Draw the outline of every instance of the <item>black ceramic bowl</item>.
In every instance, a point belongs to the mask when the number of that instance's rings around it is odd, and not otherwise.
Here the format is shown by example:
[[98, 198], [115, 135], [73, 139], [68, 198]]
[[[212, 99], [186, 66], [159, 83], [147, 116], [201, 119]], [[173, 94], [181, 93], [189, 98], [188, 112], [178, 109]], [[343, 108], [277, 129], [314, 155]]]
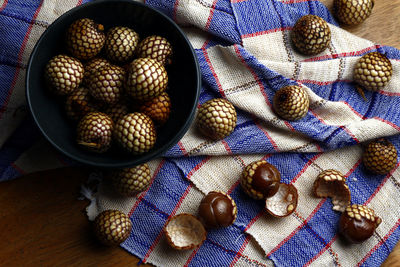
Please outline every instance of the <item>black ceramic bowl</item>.
[[[192, 123], [197, 104], [201, 81], [199, 67], [195, 53], [188, 40], [178, 26], [170, 19], [162, 13], [143, 4], [129, 0], [99, 0], [77, 7], [67, 12], [57, 19], [41, 36], [32, 52], [27, 69], [26, 84], [26, 94], [28, 104], [34, 119], [41, 131], [51, 144], [67, 156], [81, 163], [94, 166], [109, 168], [123, 168], [140, 164], [161, 156], [170, 148], [178, 142]], [[171, 111], [170, 118], [165, 125], [157, 129], [157, 140], [155, 145], [149, 152], [136, 156], [121, 152], [116, 149], [100, 154], [84, 150], [75, 143], [75, 127], [66, 117], [64, 113], [64, 106], [57, 101], [46, 89], [44, 78], [44, 69], [46, 64], [53, 56], [66, 52], [64, 45], [64, 35], [69, 25], [78, 18], [90, 18], [104, 25], [105, 31], [114, 26], [127, 26], [138, 32], [141, 38], [154, 34], [161, 35], [170, 41], [174, 49], [173, 62], [168, 68], [169, 86], [168, 92], [171, 98]]]

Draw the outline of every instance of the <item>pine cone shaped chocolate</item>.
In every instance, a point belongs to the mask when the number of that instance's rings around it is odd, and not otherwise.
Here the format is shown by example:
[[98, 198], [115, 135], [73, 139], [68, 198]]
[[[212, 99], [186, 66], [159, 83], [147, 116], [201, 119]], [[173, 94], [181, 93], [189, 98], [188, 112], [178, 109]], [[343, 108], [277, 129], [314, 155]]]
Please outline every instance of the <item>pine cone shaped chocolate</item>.
[[241, 186], [246, 193], [246, 194], [255, 199], [264, 199], [268, 197], [272, 197], [278, 191], [280, 183], [281, 177], [279, 170], [273, 165], [264, 160], [259, 160], [251, 163], [246, 166], [243, 171], [241, 177], [240, 182]]
[[127, 27], [117, 26], [112, 28], [108, 31], [106, 35], [105, 48], [105, 53], [107, 58], [111, 61], [118, 64], [122, 64], [131, 61], [135, 55], [135, 50], [139, 42], [139, 35], [133, 30]]
[[117, 246], [128, 238], [131, 232], [132, 228], [132, 223], [127, 215], [117, 210], [105, 210], [96, 216], [94, 223], [94, 232], [99, 241], [106, 245], [111, 246]]
[[84, 64], [84, 78], [83, 82], [86, 84], [88, 84], [91, 75], [97, 72], [97, 70], [101, 68], [101, 67], [108, 66], [111, 64], [110, 62], [103, 58], [97, 57], [91, 59]]
[[280, 89], [276, 92], [273, 98], [273, 107], [275, 112], [283, 119], [293, 121], [298, 120], [302, 118], [307, 114], [309, 107], [309, 98], [307, 92], [300, 86], [293, 85], [291, 86], [287, 86]]
[[165, 69], [160, 63], [153, 59], [147, 58], [140, 58], [134, 60], [128, 67], [126, 83], [125, 84], [126, 93], [131, 96], [134, 100], [143, 101], [147, 101], [159, 95], [165, 91], [167, 87], [168, 83], [168, 77], [167, 73]]
[[197, 121], [197, 127], [201, 133], [210, 138], [214, 140], [222, 139], [226, 137], [232, 133], [236, 125], [237, 119], [237, 114], [235, 109], [232, 103], [225, 99], [221, 98], [216, 98], [208, 101], [201, 105], [198, 110]]
[[318, 16], [314, 15], [305, 15], [298, 20], [295, 24], [292, 30], [291, 35], [292, 42], [296, 49], [301, 53], [307, 55], [314, 55], [318, 54], [322, 52], [330, 45], [331, 39], [331, 32], [328, 24], [325, 20]]
[[137, 112], [133, 112], [135, 113], [130, 113], [124, 116], [116, 123], [114, 131], [114, 137], [117, 143], [123, 148], [127, 151], [135, 155], [144, 153], [149, 151], [154, 145], [156, 141], [156, 132], [153, 121], [147, 115]]
[[390, 80], [392, 76], [392, 65], [389, 59], [385, 55], [378, 52], [371, 52], [361, 57], [357, 62], [355, 66], [353, 77], [355, 82], [365, 89], [371, 91], [378, 91], [387, 85]]
[[139, 111], [147, 115], [157, 124], [162, 125], [168, 120], [171, 108], [171, 101], [169, 95], [165, 92], [160, 95], [144, 103], [139, 107]]
[[156, 60], [164, 65], [170, 63], [173, 50], [171, 45], [169, 41], [165, 38], [160, 36], [155, 35], [151, 35], [142, 40], [139, 44], [137, 50], [137, 56], [140, 58], [151, 58]]
[[349, 25], [356, 25], [361, 23], [367, 19], [371, 14], [372, 10], [374, 6], [374, 0], [334, 0], [334, 12], [338, 20], [342, 23]]
[[376, 140], [369, 143], [364, 149], [362, 156], [362, 161], [365, 167], [370, 171], [377, 174], [387, 174], [396, 166], [397, 162], [397, 150], [395, 146], [391, 142], [383, 138], [381, 138]]
[[126, 168], [116, 171], [114, 171], [111, 175], [112, 182], [115, 189], [119, 193], [124, 196], [134, 196], [143, 191], [149, 186], [151, 180], [150, 167], [146, 163], [130, 168]]
[[363, 205], [354, 204], [348, 206], [342, 214], [339, 221], [339, 231], [341, 235], [351, 243], [360, 243], [365, 241], [369, 238], [374, 234], [376, 229], [382, 221], [381, 217], [376, 216], [374, 210]]
[[86, 60], [91, 58], [95, 56], [100, 52], [104, 45], [105, 41], [104, 27], [100, 24], [98, 24], [91, 19], [87, 18], [82, 18], [84, 19], [79, 19], [72, 23], [69, 27], [66, 34], [66, 40], [67, 50], [75, 57], [79, 59]]
[[100, 153], [107, 151], [111, 146], [113, 126], [113, 122], [109, 116], [103, 113], [99, 112], [90, 112], [81, 119], [78, 124], [77, 129], [77, 143], [82, 146], [89, 150]]
[[125, 115], [129, 113], [129, 109], [127, 104], [123, 102], [120, 101], [113, 105], [108, 106], [103, 112], [110, 116], [114, 123], [115, 123], [121, 118]]
[[79, 86], [82, 81], [84, 73], [84, 69], [82, 63], [78, 60], [72, 57], [65, 55], [58, 55], [50, 59], [50, 60], [45, 67], [45, 79], [49, 86], [51, 91], [58, 95], [67, 95], [73, 92]]
[[88, 89], [84, 87], [79, 87], [71, 93], [71, 94], [67, 96], [65, 104], [65, 108], [67, 116], [71, 119], [75, 121], [79, 120], [85, 115], [90, 112], [98, 111], [100, 107], [95, 103], [89, 93]]
[[94, 98], [99, 101], [110, 104], [113, 104], [119, 101], [122, 93], [125, 76], [125, 70], [121, 67], [113, 65], [107, 65], [102, 67], [101, 67], [89, 77], [88, 84], [89, 91]]

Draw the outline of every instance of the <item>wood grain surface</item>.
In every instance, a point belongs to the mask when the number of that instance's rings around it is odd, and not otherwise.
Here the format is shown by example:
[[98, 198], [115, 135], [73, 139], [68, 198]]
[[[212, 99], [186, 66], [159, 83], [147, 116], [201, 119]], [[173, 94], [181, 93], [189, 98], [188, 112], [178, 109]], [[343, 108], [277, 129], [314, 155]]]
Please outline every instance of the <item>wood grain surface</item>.
[[[89, 201], [78, 200], [80, 185], [85, 181], [89, 170], [82, 168], [65, 168], [55, 170], [31, 174], [12, 181], [0, 183], [0, 266], [136, 266], [138, 259], [119, 247], [109, 248], [98, 244], [93, 236], [90, 223], [87, 219], [84, 210]], [[354, 27], [344, 26], [345, 29], [359, 36], [373, 41], [383, 45], [388, 45], [400, 48], [400, 36], [397, 28], [400, 24], [400, 0], [376, 0], [371, 17], [361, 25]], [[400, 266], [400, 245], [398, 245], [383, 265], [384, 267], [393, 266]], [[333, 0], [322, 0], [331, 10]]]

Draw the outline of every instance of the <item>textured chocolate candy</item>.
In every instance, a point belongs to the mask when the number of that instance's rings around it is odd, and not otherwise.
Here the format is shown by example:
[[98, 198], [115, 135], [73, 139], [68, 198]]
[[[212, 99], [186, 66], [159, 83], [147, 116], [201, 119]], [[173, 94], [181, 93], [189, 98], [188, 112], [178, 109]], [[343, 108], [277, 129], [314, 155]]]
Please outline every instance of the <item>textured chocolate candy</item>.
[[166, 224], [164, 228], [164, 232], [166, 236], [168, 243], [174, 248], [180, 250], [187, 250], [195, 248], [200, 246], [204, 242], [206, 238], [207, 232], [200, 220], [194, 216], [186, 213], [182, 213], [174, 216], [169, 219]]
[[276, 114], [283, 119], [293, 121], [298, 120], [302, 118], [307, 114], [309, 107], [309, 98], [307, 92], [300, 86], [293, 85], [291, 86], [287, 86], [279, 89], [275, 94], [273, 98], [273, 108]]
[[137, 50], [137, 56], [140, 58], [144, 58], [146, 57], [154, 59], [164, 65], [170, 63], [171, 58], [172, 54], [172, 47], [170, 43], [166, 38], [159, 36], [155, 35], [151, 35], [143, 39], [139, 44]]
[[345, 182], [346, 178], [342, 173], [336, 170], [332, 169], [328, 169], [323, 171], [319, 174], [314, 182], [313, 187], [313, 192], [315, 196], [324, 198], [327, 197], [332, 197], [333, 210], [339, 211], [343, 212], [348, 205], [350, 204], [351, 196], [349, 188]]
[[104, 27], [102, 24], [98, 24], [91, 19], [87, 18], [83, 18], [77, 20], [71, 24], [67, 30], [66, 37], [66, 43], [68, 51], [75, 57], [79, 59], [86, 60], [92, 58], [98, 54], [104, 46], [105, 40]]
[[113, 185], [117, 192], [124, 196], [134, 196], [139, 193], [145, 190], [149, 186], [151, 178], [150, 171], [148, 164], [145, 163], [131, 168], [126, 168], [119, 170], [113, 171], [111, 175], [111, 180], [112, 178]]
[[113, 123], [110, 117], [104, 113], [98, 112], [90, 112], [83, 117], [79, 122], [77, 128], [77, 143], [87, 149], [92, 151], [101, 153], [107, 151], [111, 146], [112, 135], [113, 127]]
[[169, 95], [165, 92], [160, 95], [148, 101], [141, 104], [139, 108], [139, 112], [141, 112], [149, 116], [156, 124], [161, 125], [165, 123], [168, 119], [170, 114], [171, 108], [171, 101]]
[[78, 87], [80, 88], [75, 89], [71, 94], [67, 96], [65, 104], [65, 108], [67, 116], [72, 120], [77, 121], [85, 115], [90, 112], [98, 111], [100, 107], [94, 102], [89, 93], [87, 88], [83, 87]]
[[45, 79], [49, 86], [51, 91], [58, 95], [67, 95], [71, 93], [81, 84], [84, 74], [84, 69], [82, 63], [78, 60], [72, 57], [65, 55], [58, 55], [51, 58], [45, 67]]
[[361, 57], [357, 62], [354, 69], [353, 77], [354, 81], [364, 89], [371, 91], [378, 91], [384, 87], [388, 84], [392, 76], [392, 65], [389, 59], [385, 55], [378, 52], [371, 52]]
[[106, 55], [109, 60], [118, 64], [122, 64], [131, 61], [135, 55], [135, 50], [139, 42], [139, 36], [133, 29], [126, 27], [121, 26], [117, 26], [112, 28], [106, 33], [106, 37], [104, 49]]
[[318, 54], [322, 52], [330, 45], [331, 39], [331, 32], [327, 22], [319, 16], [313, 15], [305, 15], [298, 20], [295, 24], [292, 30], [291, 35], [292, 42], [296, 49], [301, 53], [307, 55], [314, 55]]
[[356, 25], [361, 23], [367, 19], [371, 15], [374, 4], [374, 0], [334, 0], [334, 12], [337, 19], [342, 23], [349, 25]]
[[129, 112], [128, 104], [124, 101], [120, 101], [120, 102], [115, 103], [117, 104], [109, 105], [106, 109], [105, 107], [104, 113], [105, 113], [110, 116], [114, 123], [115, 123], [125, 115], [127, 115]]
[[278, 190], [281, 178], [280, 173], [276, 167], [269, 163], [263, 160], [253, 162], [246, 166], [242, 173], [240, 182], [242, 187], [247, 194], [251, 197], [255, 199], [264, 199], [273, 196]]
[[139, 58], [134, 60], [129, 64], [128, 68], [126, 81], [125, 85], [126, 93], [130, 96], [135, 100], [142, 101], [148, 101], [153, 98], [161, 94], [166, 90], [168, 83], [168, 76], [166, 71], [163, 65], [157, 61], [153, 59], [149, 58]]
[[236, 125], [237, 119], [237, 114], [235, 109], [232, 103], [225, 99], [221, 98], [216, 98], [208, 101], [202, 104], [198, 110], [197, 121], [197, 127], [201, 133], [210, 138], [214, 140], [222, 139], [232, 133]]
[[209, 228], [226, 227], [234, 223], [236, 219], [237, 215], [237, 207], [235, 202], [230, 196], [223, 192], [219, 191], [211, 191], [203, 198], [200, 204], [199, 209], [199, 216], [206, 227]]
[[84, 77], [83, 82], [86, 86], [88, 84], [91, 75], [97, 72], [97, 70], [101, 68], [102, 67], [110, 65], [111, 63], [107, 60], [103, 58], [97, 57], [91, 59], [84, 64]]
[[279, 218], [288, 216], [296, 210], [298, 201], [298, 193], [296, 187], [292, 184], [288, 184], [280, 183], [278, 190], [273, 196], [265, 198], [265, 208], [268, 213], [275, 217]]
[[349, 242], [354, 243], [360, 243], [366, 240], [371, 237], [381, 222], [381, 218], [375, 215], [374, 210], [362, 205], [353, 204], [348, 206], [342, 214], [339, 221], [339, 231]]
[[105, 210], [96, 216], [94, 223], [94, 230], [95, 234], [99, 241], [106, 245], [110, 246], [114, 246], [118, 245], [124, 241], [129, 237], [132, 228], [132, 224], [128, 216], [121, 212], [117, 210]]
[[94, 98], [99, 101], [109, 104], [113, 104], [117, 103], [120, 99], [122, 93], [125, 76], [125, 70], [121, 67], [114, 65], [110, 64], [99, 68], [96, 72], [92, 73], [88, 79], [88, 85], [89, 91]]
[[121, 146], [127, 151], [135, 155], [144, 153], [150, 150], [154, 145], [156, 141], [156, 132], [153, 121], [147, 115], [137, 112], [133, 112], [135, 113], [130, 113], [124, 116], [115, 124], [114, 133], [114, 137], [117, 142]]
[[365, 167], [370, 171], [377, 174], [387, 174], [396, 166], [397, 162], [397, 150], [395, 146], [391, 142], [384, 138], [380, 138], [367, 144], [367, 145], [364, 149], [362, 156], [362, 161]]

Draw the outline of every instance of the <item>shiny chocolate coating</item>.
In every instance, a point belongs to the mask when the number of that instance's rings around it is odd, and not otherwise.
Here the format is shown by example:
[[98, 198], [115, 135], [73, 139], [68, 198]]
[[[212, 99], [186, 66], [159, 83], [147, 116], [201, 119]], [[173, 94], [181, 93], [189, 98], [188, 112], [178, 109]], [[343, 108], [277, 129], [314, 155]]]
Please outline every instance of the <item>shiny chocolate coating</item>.
[[242, 174], [241, 184], [246, 193], [250, 196], [255, 199], [264, 199], [272, 196], [278, 191], [281, 177], [280, 173], [276, 167], [269, 163], [263, 160], [259, 160], [261, 161], [256, 161], [247, 165]]
[[381, 223], [381, 219], [375, 215], [373, 210], [365, 206], [361, 205], [353, 204], [348, 206], [341, 216], [339, 222], [339, 231], [349, 242], [354, 243], [360, 243], [366, 240], [372, 236], [375, 231], [376, 227]]
[[206, 228], [226, 227], [232, 224], [236, 220], [237, 212], [237, 208], [235, 203], [233, 199], [228, 195], [222, 192], [218, 191], [211, 191], [203, 198], [200, 204], [199, 209], [199, 216]]
[[376, 174], [387, 174], [396, 166], [397, 162], [397, 150], [395, 146], [389, 141], [383, 138], [378, 139], [373, 141], [368, 144], [365, 148], [362, 155], [362, 160], [365, 167], [370, 171]]

